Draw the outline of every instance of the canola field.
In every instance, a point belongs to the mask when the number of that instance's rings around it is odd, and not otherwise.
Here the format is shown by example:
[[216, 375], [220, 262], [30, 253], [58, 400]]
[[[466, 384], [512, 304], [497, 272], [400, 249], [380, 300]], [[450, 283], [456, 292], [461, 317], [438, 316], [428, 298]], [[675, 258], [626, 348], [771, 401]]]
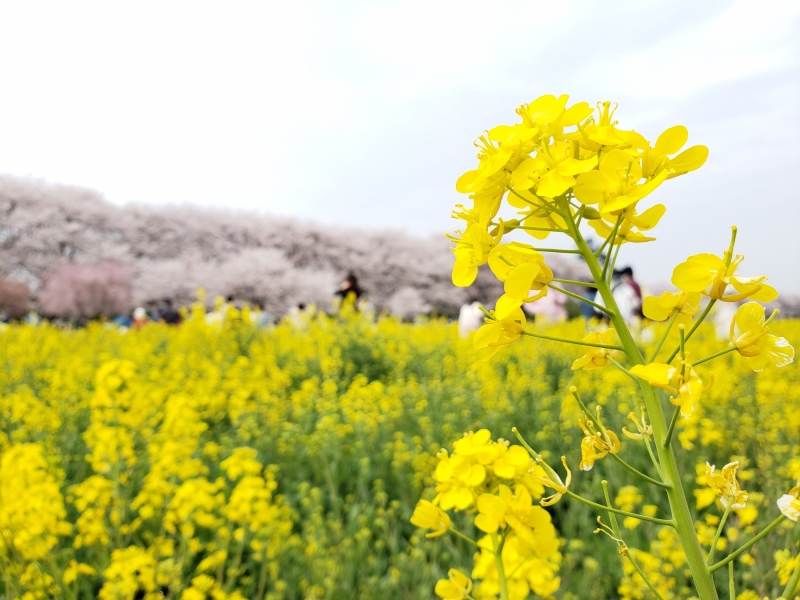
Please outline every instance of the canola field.
[[[155, 324], [125, 334], [97, 323], [76, 332], [47, 327], [11, 326], [0, 331], [0, 584], [3, 598], [199, 599], [427, 599], [452, 567], [470, 573], [476, 548], [452, 533], [430, 540], [409, 521], [419, 499], [433, 499], [437, 456], [469, 431], [489, 430], [493, 439], [513, 439], [513, 425], [555, 465], [563, 453], [574, 472], [571, 489], [599, 502], [600, 479], [608, 480], [614, 504], [624, 510], [664, 515], [667, 501], [612, 461], [599, 462], [590, 472], [580, 472], [580, 410], [567, 389], [578, 384], [586, 401], [602, 405], [605, 422], [619, 431], [640, 402], [626, 375], [612, 367], [575, 373], [570, 367], [582, 348], [532, 339], [504, 348], [489, 361], [444, 320], [412, 324], [351, 313], [258, 329], [248, 324], [247, 315], [232, 315], [225, 324], [208, 324], [199, 310], [177, 329]], [[727, 532], [716, 544], [720, 552], [732, 550], [779, 515], [775, 502], [800, 476], [800, 377], [798, 363], [754, 374], [734, 352], [701, 367], [707, 381], [711, 371], [723, 372], [693, 415], [677, 424], [678, 455], [702, 542], [709, 548], [719, 519], [714, 490], [697, 481], [708, 461], [719, 466], [738, 459], [740, 480], [749, 493], [747, 508], [732, 511]], [[562, 599], [651, 598], [649, 591], [618, 554], [616, 542], [595, 532], [599, 511], [577, 502], [561, 502], [547, 508], [555, 535], [543, 595]], [[628, 519], [620, 524], [642, 567], [665, 599], [688, 597], [686, 562], [671, 528]], [[800, 528], [782, 527], [737, 559], [740, 599], [776, 598], [791, 573]], [[585, 334], [585, 321], [535, 327], [536, 331], [578, 340]], [[708, 324], [695, 337], [699, 355], [710, 354], [725, 347]], [[782, 320], [775, 327], [793, 344], [800, 342], [800, 321]], [[641, 471], [648, 468], [639, 452], [627, 455], [624, 439], [620, 455]], [[453, 525], [477, 538], [470, 516]], [[657, 337], [658, 327], [641, 338]]]

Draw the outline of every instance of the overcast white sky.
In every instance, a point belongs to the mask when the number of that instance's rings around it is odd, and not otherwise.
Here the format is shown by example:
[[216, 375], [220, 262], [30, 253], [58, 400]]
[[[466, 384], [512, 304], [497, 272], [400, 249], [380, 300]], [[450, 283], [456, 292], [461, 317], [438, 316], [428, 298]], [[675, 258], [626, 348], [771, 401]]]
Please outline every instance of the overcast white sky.
[[800, 1], [580, 1], [576, 2], [437, 0], [293, 2], [136, 2], [0, 2], [0, 171], [97, 188], [112, 202], [187, 203], [255, 210], [331, 223], [397, 229], [424, 235], [452, 230], [451, 206], [462, 199], [454, 190], [455, 178], [475, 165], [473, 139], [485, 129], [515, 120], [514, 108], [545, 93], [570, 93], [575, 101], [617, 100], [621, 125], [653, 138], [669, 125], [685, 124], [691, 141], [709, 146], [710, 158], [702, 170], [666, 183], [650, 198], [666, 204], [669, 210], [656, 231], [659, 242], [627, 248], [619, 262], [633, 265], [642, 281], [668, 281], [673, 266], [691, 253], [723, 251], [733, 223], [740, 225], [739, 250], [747, 255], [741, 274], [766, 274], [781, 291], [800, 293], [800, 187]]

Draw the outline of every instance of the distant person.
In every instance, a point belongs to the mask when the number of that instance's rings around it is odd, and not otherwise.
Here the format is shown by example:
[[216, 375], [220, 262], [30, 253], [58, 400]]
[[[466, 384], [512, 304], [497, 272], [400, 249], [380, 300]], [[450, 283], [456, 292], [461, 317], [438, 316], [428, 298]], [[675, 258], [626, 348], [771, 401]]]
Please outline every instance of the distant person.
[[290, 309], [287, 316], [291, 323], [298, 329], [306, 329], [316, 313], [316, 306], [312, 304], [310, 305], [304, 302], [299, 302], [298, 304]]
[[459, 313], [458, 326], [459, 334], [461, 338], [467, 338], [470, 332], [475, 331], [481, 327], [484, 323], [484, 313], [480, 310], [481, 303], [476, 300], [462, 306]]
[[356, 275], [351, 271], [340, 285], [339, 289], [335, 292], [335, 296], [339, 297], [343, 302], [348, 296], [353, 295], [356, 302], [364, 295], [364, 290], [359, 285]]
[[149, 322], [146, 310], [142, 307], [137, 307], [132, 314], [132, 328], [136, 330], [140, 329], [142, 327]]
[[557, 322], [566, 320], [567, 316], [566, 305], [566, 298], [564, 294], [554, 291], [550, 291], [545, 296], [534, 302], [530, 303], [524, 303], [522, 308], [526, 315], [531, 315], [535, 320], [538, 315], [550, 322]]
[[[602, 314], [591, 305], [585, 302], [580, 302], [580, 311], [582, 316], [587, 319], [602, 317]], [[581, 295], [589, 301], [596, 302], [597, 290], [594, 288], [585, 287], [582, 291]]]
[[173, 303], [171, 299], [166, 299], [164, 302], [165, 306], [160, 315], [160, 320], [169, 325], [179, 325], [181, 321], [181, 317], [179, 311], [174, 308]]
[[[627, 277], [623, 275], [622, 271], [615, 271], [612, 277], [611, 288], [612, 295], [619, 310], [620, 315], [627, 325], [633, 324], [639, 316], [641, 308], [641, 298], [634, 287], [630, 282], [633, 277]], [[597, 303], [602, 305], [602, 301]]]
[[635, 281], [632, 268], [629, 266], [620, 270], [619, 274], [624, 282], [631, 286], [635, 292], [638, 299], [638, 305], [635, 311], [639, 317], [643, 317], [642, 308], [643, 299], [641, 287], [638, 282]]

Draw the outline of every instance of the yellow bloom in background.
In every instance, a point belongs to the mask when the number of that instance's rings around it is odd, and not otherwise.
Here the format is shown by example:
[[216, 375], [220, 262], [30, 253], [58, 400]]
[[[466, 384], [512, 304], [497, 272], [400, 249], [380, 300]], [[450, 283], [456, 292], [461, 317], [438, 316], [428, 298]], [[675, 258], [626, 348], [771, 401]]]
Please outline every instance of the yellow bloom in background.
[[[769, 302], [777, 298], [778, 294], [774, 288], [764, 283], [766, 276], [752, 277], [743, 277], [735, 274], [736, 270], [745, 257], [737, 254], [726, 267], [726, 259], [713, 254], [699, 254], [691, 256], [684, 262], [675, 267], [672, 277], [672, 283], [678, 288], [687, 292], [699, 292], [713, 299], [729, 302], [736, 302], [747, 298], [763, 302]], [[726, 289], [729, 285], [733, 286], [737, 293], [725, 296]]]
[[[613, 351], [606, 348], [602, 348], [593, 346], [584, 346], [586, 353], [572, 363], [572, 370], [591, 370], [604, 367], [608, 364], [608, 357]], [[601, 332], [591, 332], [582, 338], [582, 341], [596, 344], [611, 345], [615, 345], [617, 342], [616, 332], [612, 327]]]
[[678, 315], [675, 320], [675, 325], [689, 327], [692, 321], [692, 317], [699, 312], [701, 296], [700, 292], [686, 292], [679, 290], [675, 292], [664, 291], [660, 296], [649, 296], [643, 300], [643, 312], [646, 317], [655, 321], [666, 321], [677, 311]]
[[737, 351], [746, 358], [748, 365], [755, 371], [760, 371], [769, 364], [782, 367], [792, 363], [794, 356], [794, 349], [785, 338], [775, 336], [768, 333], [769, 329], [766, 323], [764, 307], [754, 302], [748, 302], [741, 306], [737, 311], [731, 323], [730, 332], [731, 343], [736, 346]]
[[797, 523], [800, 518], [800, 480], [797, 486], [791, 489], [788, 494], [783, 495], [782, 497], [778, 499], [777, 504], [782, 514], [791, 520]]
[[62, 582], [67, 585], [72, 583], [81, 575], [92, 575], [96, 574], [96, 570], [89, 565], [83, 563], [79, 563], [75, 560], [71, 560], [68, 566], [64, 571]]
[[485, 358], [488, 359], [496, 353], [500, 346], [512, 343], [522, 337], [526, 322], [525, 315], [521, 309], [517, 308], [512, 310], [503, 318], [485, 319], [486, 323], [480, 327], [473, 337], [473, 346], [478, 349], [490, 347], [490, 351]]
[[782, 514], [792, 521], [797, 522], [800, 518], [800, 499], [794, 495], [786, 494], [777, 500], [777, 504]]
[[732, 502], [732, 508], [744, 508], [746, 504], [748, 496], [747, 492], [741, 489], [735, 475], [739, 465], [738, 461], [734, 461], [724, 466], [721, 471], [717, 471], [715, 466], [706, 463], [705, 474], [706, 485], [715, 490], [725, 508]]
[[444, 600], [466, 600], [470, 595], [473, 585], [469, 577], [455, 569], [448, 570], [448, 579], [437, 582], [435, 589], [435, 594]]

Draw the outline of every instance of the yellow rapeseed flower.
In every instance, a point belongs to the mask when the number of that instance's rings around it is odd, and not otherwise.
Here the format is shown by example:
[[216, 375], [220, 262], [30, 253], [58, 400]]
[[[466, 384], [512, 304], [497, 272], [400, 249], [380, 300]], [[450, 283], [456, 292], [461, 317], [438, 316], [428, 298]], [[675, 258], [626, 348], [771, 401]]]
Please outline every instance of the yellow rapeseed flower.
[[470, 597], [473, 585], [469, 577], [455, 569], [448, 570], [448, 579], [437, 582], [435, 589], [435, 594], [444, 600], [465, 600]]
[[431, 538], [443, 535], [450, 529], [451, 525], [450, 517], [441, 508], [426, 500], [420, 500], [416, 506], [410, 521], [415, 526], [426, 529], [434, 530], [425, 536]]
[[732, 508], [744, 508], [749, 494], [745, 491], [740, 489], [739, 483], [735, 476], [739, 465], [739, 461], [734, 461], [725, 465], [721, 471], [716, 471], [715, 466], [706, 463], [705, 474], [705, 479], [708, 486], [716, 491], [724, 507], [727, 507], [732, 501]]
[[[608, 357], [613, 351], [606, 348], [602, 348], [594, 346], [584, 346], [586, 353], [572, 363], [572, 370], [591, 370], [604, 367], [608, 364]], [[601, 332], [591, 332], [582, 338], [582, 341], [595, 344], [612, 345], [617, 343], [616, 333], [613, 328], [609, 328]]]
[[748, 365], [755, 371], [760, 371], [769, 364], [782, 367], [792, 363], [794, 356], [794, 349], [785, 338], [775, 336], [769, 333], [764, 307], [754, 302], [748, 302], [741, 306], [737, 311], [731, 323], [730, 332], [731, 343], [736, 346], [737, 351], [746, 358]]
[[[764, 283], [766, 276], [750, 277], [736, 276], [735, 271], [744, 259], [743, 255], [735, 255], [728, 265], [726, 259], [728, 254], [726, 250], [724, 258], [713, 254], [700, 254], [691, 256], [684, 262], [675, 267], [672, 277], [672, 283], [678, 288], [687, 292], [699, 292], [713, 299], [729, 302], [736, 302], [747, 298], [763, 302], [768, 302], [777, 298], [778, 294], [774, 288]], [[733, 286], [737, 293], [725, 296], [728, 285]]]

